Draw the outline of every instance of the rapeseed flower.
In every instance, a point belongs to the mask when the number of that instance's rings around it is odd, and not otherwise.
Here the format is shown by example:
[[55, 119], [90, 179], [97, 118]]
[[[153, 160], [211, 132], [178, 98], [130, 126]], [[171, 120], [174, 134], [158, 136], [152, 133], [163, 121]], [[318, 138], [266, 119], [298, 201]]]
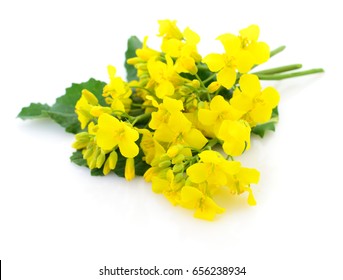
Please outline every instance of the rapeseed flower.
[[139, 137], [139, 133], [128, 124], [122, 121], [120, 121], [116, 118], [110, 115], [105, 113], [100, 116], [98, 120], [98, 124], [99, 128], [96, 134], [96, 141], [98, 146], [104, 150], [109, 151], [119, 147], [120, 152], [124, 157], [129, 158], [134, 158], [139, 152], [139, 148], [135, 141], [137, 141]]

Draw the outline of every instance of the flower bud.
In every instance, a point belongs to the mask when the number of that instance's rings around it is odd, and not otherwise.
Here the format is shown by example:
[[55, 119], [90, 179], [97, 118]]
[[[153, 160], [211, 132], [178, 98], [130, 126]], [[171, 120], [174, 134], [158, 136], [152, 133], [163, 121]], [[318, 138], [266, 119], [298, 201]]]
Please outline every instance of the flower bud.
[[173, 171], [174, 173], [178, 173], [182, 171], [184, 169], [184, 165], [183, 163], [179, 163], [173, 166]]
[[209, 93], [213, 93], [219, 89], [220, 85], [217, 81], [215, 81], [211, 83], [208, 87], [208, 89]]
[[172, 163], [174, 164], [178, 164], [182, 162], [183, 162], [183, 161], [185, 158], [186, 157], [182, 154], [178, 154], [174, 159], [173, 157]]
[[184, 174], [183, 173], [179, 173], [175, 175], [174, 180], [175, 183], [179, 183], [180, 181], [184, 180]]
[[112, 170], [114, 170], [116, 166], [118, 158], [118, 155], [116, 151], [112, 151], [109, 156], [108, 158], [109, 164], [109, 168]]
[[101, 168], [105, 161], [105, 154], [103, 150], [102, 149], [99, 155], [96, 160], [96, 168]]
[[128, 181], [132, 180], [135, 176], [135, 167], [134, 158], [128, 158], [126, 159], [125, 172], [125, 179]]
[[168, 154], [163, 154], [159, 159], [160, 162], [170, 160], [170, 158]]
[[166, 160], [161, 162], [160, 162], [158, 166], [161, 168], [166, 168], [170, 166], [171, 165], [171, 161], [170, 160]]
[[86, 99], [88, 103], [94, 106], [98, 105], [98, 100], [96, 96], [92, 93], [86, 89], [83, 90], [82, 91], [82, 97], [83, 95], [85, 99]]

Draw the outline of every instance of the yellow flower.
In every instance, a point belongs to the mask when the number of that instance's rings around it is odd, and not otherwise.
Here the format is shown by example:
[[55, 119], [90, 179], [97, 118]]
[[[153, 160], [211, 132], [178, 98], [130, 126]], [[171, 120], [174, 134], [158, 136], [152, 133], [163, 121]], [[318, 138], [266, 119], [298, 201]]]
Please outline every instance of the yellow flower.
[[224, 120], [221, 125], [218, 134], [218, 138], [224, 141], [223, 146], [225, 153], [231, 156], [238, 156], [242, 154], [246, 150], [250, 149], [250, 135], [251, 129], [248, 123], [244, 121], [238, 121]]
[[168, 20], [160, 20], [158, 21], [159, 25], [159, 36], [164, 36], [165, 38], [169, 38], [182, 39], [183, 36], [181, 32], [177, 26], [175, 19], [174, 21]]
[[265, 62], [269, 59], [270, 55], [270, 49], [268, 45], [266, 43], [262, 42], [257, 42], [258, 40], [260, 31], [258, 26], [256, 25], [250, 25], [250, 26], [244, 29], [240, 30], [240, 36], [241, 42], [243, 49], [244, 50], [251, 53], [254, 59], [253, 63], [257, 65]]
[[168, 123], [169, 117], [174, 113], [179, 112], [184, 109], [182, 101], [167, 97], [165, 97], [162, 104], [160, 104], [157, 112], [153, 112], [152, 115], [151, 120], [149, 123], [149, 127], [153, 129], [156, 129], [160, 127], [160, 125]]
[[224, 159], [222, 155], [215, 151], [206, 150], [199, 154], [200, 162], [194, 164], [189, 167], [186, 172], [192, 182], [198, 184], [205, 182], [210, 185], [219, 186], [225, 186], [227, 183], [227, 176], [237, 173], [240, 167], [240, 163], [235, 161], [228, 161]]
[[230, 101], [230, 104], [234, 107], [244, 112], [245, 114], [245, 118], [253, 127], [258, 123], [262, 123], [267, 122], [270, 118], [272, 114], [272, 109], [278, 105], [280, 98], [279, 93], [272, 87], [268, 87], [263, 90], [261, 88], [260, 82], [257, 76], [252, 74], [243, 74], [239, 81], [240, 89], [235, 89], [233, 96]]
[[184, 182], [185, 181], [179, 180], [181, 181], [176, 181], [173, 171], [170, 169], [166, 172], [167, 173], [161, 174], [165, 176], [158, 175], [160, 176], [154, 176], [152, 179], [152, 190], [156, 193], [160, 193], [164, 194], [169, 201], [174, 205], [178, 204], [180, 200], [180, 191], [183, 186]]
[[200, 108], [198, 111], [198, 119], [201, 124], [210, 128], [217, 136], [219, 128], [223, 120], [237, 120], [241, 117], [243, 113], [232, 106], [231, 106], [229, 102], [225, 100], [222, 96], [218, 95], [211, 100], [210, 105], [208, 109], [204, 108]]
[[217, 77], [217, 81], [226, 88], [229, 89], [233, 86], [236, 80], [236, 69], [241, 73], [246, 73], [256, 64], [260, 64], [268, 60], [269, 56], [269, 49], [268, 45], [262, 42], [257, 42], [259, 34], [259, 29], [257, 25], [252, 25], [247, 28], [240, 31], [240, 36], [236, 36], [228, 33], [220, 36], [218, 38], [224, 46], [225, 52], [224, 54], [213, 53], [206, 56], [202, 61], [207, 64], [209, 68], [212, 72], [218, 72]]
[[154, 87], [157, 97], [162, 99], [166, 96], [170, 96], [174, 94], [175, 90], [175, 86], [179, 83], [182, 82], [182, 78], [178, 76], [178, 75], [175, 71], [172, 59], [166, 54], [166, 64], [153, 58], [148, 61], [147, 66], [150, 76], [150, 80], [147, 86], [148, 88], [155, 84], [157, 85]]
[[130, 88], [127, 83], [122, 80], [122, 78], [116, 76], [116, 68], [113, 66], [109, 65], [108, 68], [108, 73], [110, 81], [110, 83], [105, 86], [103, 90], [103, 96], [107, 98], [106, 100], [111, 104], [115, 102], [114, 108], [112, 109], [119, 110], [117, 109], [122, 110], [123, 106], [119, 103], [122, 103], [128, 111], [132, 102], [130, 98], [132, 92]]
[[[160, 53], [159, 52], [148, 47], [147, 44], [148, 37], [146, 36], [143, 41], [143, 44], [141, 49], [137, 49], [136, 52], [137, 57], [141, 60], [138, 62], [147, 62], [150, 58], [155, 57], [160, 55]], [[130, 58], [127, 62], [129, 63], [127, 64], [133, 64], [135, 63], [130, 62]]]
[[160, 145], [156, 139], [154, 139], [152, 134], [149, 130], [145, 129], [140, 129], [139, 132], [143, 135], [141, 141], [140, 146], [143, 152], [144, 152], [145, 158], [144, 157], [145, 162], [151, 165], [154, 159], [158, 158], [163, 154], [165, 153], [165, 149]]
[[175, 112], [175, 113], [171, 115], [168, 121], [168, 124], [162, 124], [155, 132], [154, 136], [158, 141], [173, 144], [181, 144], [187, 146], [193, 147], [197, 149], [201, 149], [208, 141], [204, 136], [198, 129], [192, 128], [192, 123], [187, 119], [183, 113], [179, 112]]
[[205, 195], [198, 189], [194, 187], [186, 186], [181, 189], [181, 205], [186, 208], [192, 209], [196, 209], [195, 214], [194, 212], [194, 217], [211, 221], [213, 220], [216, 214], [224, 213], [225, 209], [217, 205], [213, 200], [213, 199]]
[[78, 119], [81, 125], [81, 129], [84, 129], [88, 124], [94, 116], [91, 112], [91, 111], [94, 107], [98, 105], [98, 100], [94, 94], [87, 90], [82, 90], [82, 94], [80, 98], [77, 102], [75, 106], [75, 111], [78, 117]]
[[173, 38], [167, 39], [169, 38], [164, 38], [161, 48], [163, 52], [172, 57], [177, 58], [175, 62], [175, 70], [179, 73], [187, 73], [196, 74], [197, 72], [196, 62], [201, 62], [201, 55], [198, 53], [196, 45], [199, 43], [200, 39], [199, 35], [193, 31], [189, 28], [186, 28], [183, 33], [183, 37], [180, 39]]
[[98, 122], [98, 130], [96, 134], [97, 145], [104, 150], [108, 151], [112, 150], [118, 146], [120, 151], [123, 156], [129, 158], [133, 158], [139, 153], [139, 149], [135, 141], [137, 141], [139, 137], [139, 133], [128, 124], [124, 122], [120, 121], [114, 117], [108, 114], [104, 113], [99, 117]]
[[250, 184], [257, 184], [259, 180], [260, 174], [256, 169], [250, 168], [244, 168], [244, 167], [239, 170], [239, 172], [230, 176], [228, 176], [228, 185], [230, 189], [232, 194], [240, 194], [246, 191], [248, 192], [248, 204], [251, 205], [256, 205], [256, 202], [252, 191], [250, 187]]

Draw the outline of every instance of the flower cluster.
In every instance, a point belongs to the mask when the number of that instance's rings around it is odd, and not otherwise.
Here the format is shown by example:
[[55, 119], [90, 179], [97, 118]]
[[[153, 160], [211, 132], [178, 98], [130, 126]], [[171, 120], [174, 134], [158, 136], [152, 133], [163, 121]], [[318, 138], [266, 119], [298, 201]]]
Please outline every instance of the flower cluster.
[[106, 104], [101, 105], [96, 96], [85, 89], [75, 108], [81, 127], [84, 131], [77, 134], [73, 147], [80, 150], [90, 169], [100, 169], [106, 175], [116, 168], [118, 156], [126, 158], [125, 177], [128, 181], [135, 177], [135, 164], [139, 161], [145, 161], [149, 166], [144, 175], [145, 180], [152, 183], [152, 188], [155, 193], [161, 193], [173, 204], [194, 210], [197, 218], [213, 220], [216, 214], [222, 213], [224, 209], [215, 202], [216, 194], [224, 188], [227, 195], [247, 194], [247, 200], [250, 205], [255, 205], [255, 200], [250, 185], [258, 183], [260, 174], [256, 169], [246, 168], [233, 158], [240, 155], [250, 148], [251, 130], [258, 125], [268, 122], [279, 102], [279, 93], [272, 87], [262, 88], [258, 76], [247, 73], [254, 67], [267, 61], [270, 56], [269, 45], [259, 41], [259, 26], [252, 25], [240, 31], [238, 35], [227, 33], [217, 37], [223, 48], [223, 53], [210, 53], [203, 57], [198, 51], [197, 46], [200, 41], [199, 35], [189, 28], [180, 31], [175, 21], [161, 20], [159, 24], [159, 35], [162, 39], [161, 50], [149, 48], [146, 37], [141, 47], [136, 50], [136, 56], [129, 58], [126, 63], [136, 68], [136, 78], [128, 82], [117, 76], [114, 66], [108, 66], [109, 82], [103, 89], [103, 94]]

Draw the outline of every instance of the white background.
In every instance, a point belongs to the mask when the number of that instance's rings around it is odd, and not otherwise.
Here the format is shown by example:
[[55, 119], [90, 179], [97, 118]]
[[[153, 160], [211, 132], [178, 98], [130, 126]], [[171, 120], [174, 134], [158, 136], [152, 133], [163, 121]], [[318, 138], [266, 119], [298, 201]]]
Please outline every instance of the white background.
[[[337, 1], [149, 1], [19, 1], [11, 0], [0, 3], [0, 78], [1, 82], [0, 211], [0, 255], [3, 279], [105, 279], [97, 274], [102, 266], [131, 268], [148, 267], [192, 269], [196, 266], [246, 266], [247, 274], [233, 279], [343, 279], [342, 262], [343, 243], [342, 218], [343, 211], [342, 116], [342, 33], [340, 27], [343, 23]], [[106, 65], [111, 64], [117, 66], [119, 74], [125, 77], [123, 64], [127, 38], [134, 34], [141, 38], [149, 34], [153, 45], [158, 30], [157, 19], [178, 19], [180, 28], [190, 27], [202, 36], [199, 48], [204, 55], [221, 46], [213, 39], [221, 33], [230, 32], [234, 33], [254, 22], [261, 27], [261, 40], [268, 42], [272, 49], [284, 44], [288, 49], [271, 60], [267, 67], [301, 62], [307, 68], [324, 67], [325, 74], [272, 83], [281, 93], [280, 118], [276, 133], [271, 133], [263, 140], [254, 137], [251, 149], [241, 159], [245, 165], [259, 169], [261, 173], [261, 182], [254, 188], [258, 205], [254, 207], [246, 206], [244, 197], [224, 202], [228, 211], [212, 223], [194, 219], [190, 211], [170, 205], [163, 196], [152, 193], [151, 186], [139, 178], [129, 183], [115, 176], [91, 177], [86, 169], [69, 162], [73, 137], [57, 125], [47, 120], [24, 121], [15, 118], [21, 108], [32, 102], [52, 103], [72, 82], [81, 83], [92, 77], [107, 81]], [[222, 276], [202, 277], [189, 274], [181, 279], [228, 279]], [[109, 279], [141, 279], [127, 276], [104, 278]], [[178, 277], [163, 277], [159, 279], [178, 279]]]

